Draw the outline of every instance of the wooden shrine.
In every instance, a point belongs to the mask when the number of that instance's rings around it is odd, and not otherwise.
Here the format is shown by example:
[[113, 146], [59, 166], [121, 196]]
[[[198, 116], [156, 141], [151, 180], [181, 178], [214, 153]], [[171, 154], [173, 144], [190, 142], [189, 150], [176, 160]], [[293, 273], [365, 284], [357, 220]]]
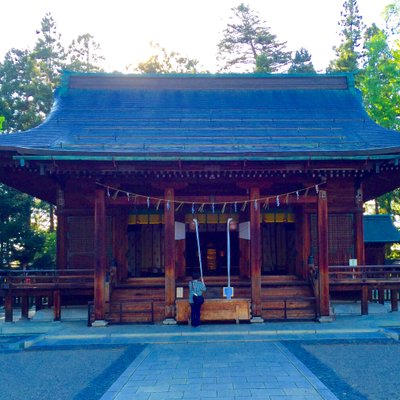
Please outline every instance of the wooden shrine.
[[[199, 268], [194, 219], [198, 221], [201, 252], [210, 310], [208, 315], [214, 315], [223, 300], [222, 290], [227, 284], [227, 234], [230, 240], [231, 284], [235, 290], [233, 299], [251, 306], [245, 319], [258, 320], [330, 317], [330, 280], [328, 267], [346, 265], [355, 258], [358, 265], [365, 265], [363, 229], [363, 202], [399, 187], [400, 134], [377, 126], [366, 114], [351, 75], [138, 75], [65, 73], [62, 85], [56, 92], [53, 110], [43, 124], [26, 132], [0, 135], [0, 182], [57, 205], [57, 268], [61, 271], [93, 270], [92, 286], [84, 288], [90, 299], [90, 321], [99, 323], [176, 321], [177, 306], [188, 298], [187, 284], [193, 271]], [[50, 281], [44, 287], [25, 282], [1, 288], [3, 296], [21, 295], [55, 290]], [[60, 285], [61, 298], [81, 293]], [[233, 312], [232, 321], [243, 318]], [[209, 319], [226, 319], [218, 316]]]

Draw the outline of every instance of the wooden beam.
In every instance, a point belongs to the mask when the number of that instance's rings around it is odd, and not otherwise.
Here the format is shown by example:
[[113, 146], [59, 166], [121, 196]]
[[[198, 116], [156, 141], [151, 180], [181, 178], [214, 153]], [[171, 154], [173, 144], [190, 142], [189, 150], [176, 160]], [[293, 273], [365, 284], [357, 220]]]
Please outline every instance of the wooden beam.
[[21, 298], [21, 318], [24, 319], [29, 319], [29, 296], [27, 295], [23, 295]]
[[67, 217], [60, 212], [57, 212], [57, 248], [56, 257], [57, 259], [56, 264], [58, 269], [68, 269], [67, 258]]
[[363, 285], [361, 291], [362, 291], [361, 300], [361, 315], [368, 315], [368, 310], [369, 292], [369, 288], [367, 285]]
[[391, 311], [393, 312], [398, 311], [398, 293], [399, 291], [395, 289], [391, 289], [390, 291], [391, 297]]
[[355, 213], [354, 223], [356, 228], [354, 229], [355, 235], [355, 244], [356, 256], [358, 265], [365, 265], [365, 248], [364, 239], [363, 216], [363, 192], [361, 184], [356, 190], [356, 205], [357, 209]]
[[302, 207], [299, 215], [301, 216], [300, 221], [301, 225], [299, 231], [302, 234], [300, 239], [297, 234], [297, 239], [300, 244], [301, 248], [297, 250], [299, 250], [300, 255], [301, 259], [299, 261], [301, 268], [299, 275], [305, 278], [309, 275], [308, 266], [309, 262], [309, 258], [311, 254], [311, 239], [310, 218], [310, 214], [305, 212], [305, 207]]
[[260, 198], [260, 190], [257, 186], [250, 189], [250, 202], [249, 206], [250, 214], [250, 248], [251, 270], [252, 312], [252, 317], [261, 317], [262, 312], [261, 311], [261, 235], [260, 212], [260, 203], [255, 202], [255, 200]]
[[165, 238], [165, 251], [164, 255], [165, 259], [165, 315], [166, 319], [170, 319], [175, 318], [175, 277], [176, 279], [175, 263], [175, 208], [173, 203], [174, 199], [174, 188], [169, 188], [165, 190], [164, 197], [165, 201], [164, 214], [165, 230], [164, 234]]
[[63, 212], [65, 204], [64, 191], [60, 188], [58, 188], [57, 193], [57, 198], [56, 202], [57, 210], [56, 208], [57, 218], [57, 241], [56, 264], [58, 269], [67, 269], [68, 265], [67, 264], [67, 216]]
[[127, 279], [128, 275], [128, 262], [127, 258], [128, 248], [128, 216], [127, 212], [123, 212], [124, 210], [120, 209], [118, 214], [113, 217], [113, 252], [117, 269], [117, 280], [119, 281]]
[[95, 193], [95, 204], [94, 227], [95, 249], [94, 247], [95, 255], [95, 266], [94, 289], [95, 320], [103, 321], [105, 318], [105, 283], [107, 262], [106, 243], [106, 218], [105, 195], [105, 190], [102, 188], [96, 188]]
[[35, 310], [38, 311], [42, 309], [43, 307], [42, 296], [35, 296]]
[[60, 290], [54, 290], [53, 293], [53, 305], [54, 317], [54, 321], [60, 321], [61, 319], [61, 297]]
[[[179, 203], [184, 202], [189, 206], [193, 203], [198, 205], [204, 203], [221, 203], [215, 206], [222, 208], [223, 203], [235, 203], [233, 202], [242, 203], [248, 201], [248, 196], [242, 195], [218, 195], [211, 197], [212, 196], [197, 195], [191, 195], [187, 196], [175, 196], [175, 209]], [[128, 198], [125, 191], [121, 190], [117, 198], [110, 196], [106, 201], [108, 205], [143, 205], [147, 206], [147, 196], [133, 198], [133, 197]], [[300, 196], [298, 200], [296, 196], [291, 195], [287, 198], [282, 196], [281, 201], [288, 205], [313, 204], [317, 203], [317, 197], [313, 195], [306, 196]], [[262, 204], [268, 196], [271, 202], [275, 201], [276, 195], [270, 195], [265, 194], [259, 195], [258, 199], [262, 199], [260, 202], [261, 206]], [[162, 196], [151, 195], [159, 200]], [[158, 201], [153, 201], [154, 204]]]
[[328, 218], [327, 195], [326, 190], [320, 190], [318, 196], [318, 204], [317, 209], [318, 221], [317, 225], [318, 245], [318, 262], [320, 286], [320, 310], [321, 316], [330, 316], [329, 291], [329, 283], [328, 260]]
[[11, 292], [10, 290], [6, 293], [5, 298], [4, 300], [5, 302], [4, 306], [5, 310], [5, 322], [13, 322], [13, 297]]

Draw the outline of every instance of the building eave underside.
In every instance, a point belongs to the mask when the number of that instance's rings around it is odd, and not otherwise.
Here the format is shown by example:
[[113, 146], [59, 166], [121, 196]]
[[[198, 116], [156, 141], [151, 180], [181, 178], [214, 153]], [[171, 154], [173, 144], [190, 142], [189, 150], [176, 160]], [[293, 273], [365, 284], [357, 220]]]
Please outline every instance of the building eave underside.
[[340, 161], [345, 160], [377, 160], [400, 159], [400, 147], [395, 147], [376, 150], [332, 152], [309, 152], [305, 153], [299, 152], [251, 153], [161, 153], [118, 153], [96, 152], [71, 152], [49, 151], [45, 149], [33, 149], [14, 147], [0, 148], [0, 155], [2, 150], [14, 153], [13, 160], [37, 160], [93, 161], [125, 161], [129, 162], [152, 161], [239, 161], [247, 160], [258, 161], [304, 161], [311, 160], [315, 161], [336, 160]]

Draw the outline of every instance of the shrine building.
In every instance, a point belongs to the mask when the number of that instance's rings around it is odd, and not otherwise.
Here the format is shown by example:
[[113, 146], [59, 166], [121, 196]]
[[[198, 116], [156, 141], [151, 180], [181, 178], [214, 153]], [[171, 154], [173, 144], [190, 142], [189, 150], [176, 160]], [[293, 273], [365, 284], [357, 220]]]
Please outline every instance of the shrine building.
[[[201, 75], [155, 75], [89, 74], [66, 72], [56, 93], [52, 111], [41, 125], [27, 132], [0, 135], [0, 182], [55, 205], [57, 212], [57, 268], [62, 271], [92, 270], [91, 284], [75, 295], [86, 295], [92, 301], [90, 322], [186, 322], [188, 313], [188, 282], [201, 263], [207, 290], [204, 307], [206, 320], [231, 320], [308, 319], [330, 317], [330, 267], [365, 265], [363, 203], [399, 187], [400, 134], [379, 126], [369, 118], [351, 74], [272, 75], [254, 74]], [[74, 293], [71, 284], [68, 290], [58, 286], [56, 305]], [[19, 288], [18, 296], [38, 290], [32, 283]], [[234, 292], [231, 301], [223, 297], [223, 288], [232, 285]]]

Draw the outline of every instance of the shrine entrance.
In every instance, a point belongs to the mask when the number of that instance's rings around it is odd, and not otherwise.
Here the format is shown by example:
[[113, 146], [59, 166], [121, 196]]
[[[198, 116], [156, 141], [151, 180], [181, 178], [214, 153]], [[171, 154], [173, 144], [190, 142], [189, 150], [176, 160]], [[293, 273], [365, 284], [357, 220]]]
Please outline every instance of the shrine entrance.
[[[227, 237], [226, 232], [210, 232], [204, 231], [200, 233], [200, 242], [202, 258], [203, 270], [205, 276], [227, 276]], [[194, 232], [188, 232], [186, 238], [186, 253], [187, 275], [190, 276], [194, 270], [198, 271], [199, 266], [197, 246], [196, 235]], [[239, 237], [238, 232], [231, 232], [231, 275], [239, 275]]]
[[293, 213], [282, 212], [276, 213], [275, 212], [263, 214], [262, 219], [261, 231], [262, 251], [262, 275], [287, 275], [294, 274], [296, 269], [296, 226]]
[[[197, 215], [198, 222], [199, 236], [203, 270], [204, 276], [227, 276], [227, 215], [205, 214]], [[193, 216], [186, 216], [187, 223], [185, 252], [186, 264], [186, 275], [190, 277], [193, 271], [198, 271], [199, 266], [198, 249], [195, 228], [193, 222]], [[239, 275], [239, 235], [237, 227], [237, 217], [235, 216], [233, 225], [231, 223], [230, 236], [230, 243], [231, 275]]]

